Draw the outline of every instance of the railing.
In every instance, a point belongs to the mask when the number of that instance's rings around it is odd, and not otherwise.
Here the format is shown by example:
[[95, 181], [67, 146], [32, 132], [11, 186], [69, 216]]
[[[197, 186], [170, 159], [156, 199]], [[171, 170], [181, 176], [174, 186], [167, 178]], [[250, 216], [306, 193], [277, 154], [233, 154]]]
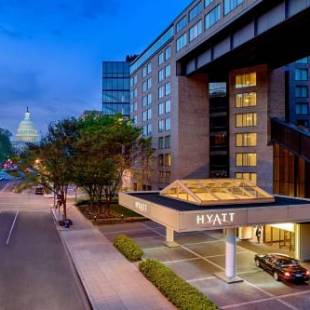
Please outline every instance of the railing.
[[277, 143], [285, 147], [292, 152], [299, 156], [303, 157], [306, 161], [310, 162], [310, 132], [304, 131], [293, 125], [280, 120], [276, 118], [271, 120], [271, 143], [273, 144]]

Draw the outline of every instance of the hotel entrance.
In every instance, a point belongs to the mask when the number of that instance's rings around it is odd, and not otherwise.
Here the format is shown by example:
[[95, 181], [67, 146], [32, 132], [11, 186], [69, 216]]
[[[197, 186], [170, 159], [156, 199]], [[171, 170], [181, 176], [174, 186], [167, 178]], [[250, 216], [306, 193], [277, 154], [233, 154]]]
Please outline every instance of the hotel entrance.
[[263, 228], [263, 242], [268, 245], [272, 246], [274, 249], [285, 250], [283, 251], [294, 252], [295, 250], [295, 224], [291, 223], [282, 223], [284, 224], [265, 225]]

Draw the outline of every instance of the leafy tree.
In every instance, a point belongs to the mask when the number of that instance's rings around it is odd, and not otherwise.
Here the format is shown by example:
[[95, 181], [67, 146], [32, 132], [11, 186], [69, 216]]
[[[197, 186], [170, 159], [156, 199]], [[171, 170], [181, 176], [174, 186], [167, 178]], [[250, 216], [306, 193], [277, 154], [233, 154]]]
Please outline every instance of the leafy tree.
[[0, 163], [1, 163], [7, 159], [9, 158], [13, 151], [13, 148], [11, 143], [10, 138], [12, 135], [8, 130], [2, 129], [0, 127]]

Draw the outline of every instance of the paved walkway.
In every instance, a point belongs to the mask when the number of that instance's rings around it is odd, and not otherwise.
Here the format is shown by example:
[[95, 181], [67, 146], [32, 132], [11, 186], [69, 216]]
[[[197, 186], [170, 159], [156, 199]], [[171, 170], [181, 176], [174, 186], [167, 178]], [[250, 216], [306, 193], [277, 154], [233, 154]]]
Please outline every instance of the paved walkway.
[[74, 223], [73, 227], [68, 231], [60, 231], [61, 236], [67, 247], [92, 305], [94, 309], [120, 310], [124, 309], [143, 310], [175, 309], [173, 305], [140, 273], [136, 265], [129, 262], [114, 248], [111, 242], [90, 223], [86, 220], [80, 212], [73, 206], [68, 206], [68, 217], [72, 219]]

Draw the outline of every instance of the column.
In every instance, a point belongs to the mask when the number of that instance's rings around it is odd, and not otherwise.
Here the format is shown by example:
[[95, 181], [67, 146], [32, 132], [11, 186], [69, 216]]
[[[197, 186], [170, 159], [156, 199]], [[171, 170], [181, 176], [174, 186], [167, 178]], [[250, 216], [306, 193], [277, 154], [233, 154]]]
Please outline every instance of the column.
[[180, 246], [174, 241], [174, 230], [172, 228], [168, 227], [166, 227], [166, 243], [165, 241], [166, 246], [173, 248], [171, 247], [176, 247]]
[[234, 228], [228, 228], [226, 231], [226, 246], [225, 267], [225, 275], [228, 279], [232, 279], [236, 277], [236, 229]]

